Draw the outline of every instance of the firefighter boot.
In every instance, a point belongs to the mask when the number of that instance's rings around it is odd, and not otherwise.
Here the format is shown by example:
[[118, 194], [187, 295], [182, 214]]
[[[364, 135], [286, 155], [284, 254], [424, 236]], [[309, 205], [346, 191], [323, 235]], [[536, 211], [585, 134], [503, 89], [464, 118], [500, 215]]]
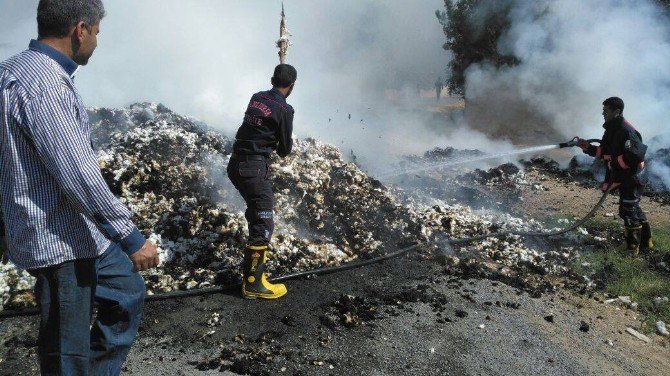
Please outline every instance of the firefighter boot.
[[642, 226], [640, 225], [630, 227], [626, 226], [625, 231], [627, 248], [627, 252], [631, 254], [636, 257], [639, 255], [640, 243]]
[[646, 252], [654, 248], [654, 244], [652, 239], [651, 230], [648, 220], [641, 223], [642, 228], [641, 229], [641, 236], [640, 249], [642, 252]]
[[286, 294], [287, 290], [284, 284], [272, 284], [268, 282], [265, 275], [266, 261], [268, 246], [264, 245], [260, 246], [247, 245], [244, 256], [243, 269], [243, 278], [242, 293], [245, 298], [256, 299], [254, 298], [271, 299], [276, 299]]

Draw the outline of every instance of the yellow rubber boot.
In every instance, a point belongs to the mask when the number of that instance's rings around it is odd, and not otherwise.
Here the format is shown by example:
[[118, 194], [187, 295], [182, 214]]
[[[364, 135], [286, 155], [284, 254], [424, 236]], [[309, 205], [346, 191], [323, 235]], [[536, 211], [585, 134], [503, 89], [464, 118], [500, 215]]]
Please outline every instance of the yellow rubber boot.
[[268, 299], [276, 299], [281, 297], [288, 292], [284, 284], [272, 284], [266, 279], [265, 272], [268, 247], [266, 245], [260, 246], [247, 245], [244, 256], [243, 271], [243, 278], [242, 293], [245, 298], [253, 299], [257, 298]]

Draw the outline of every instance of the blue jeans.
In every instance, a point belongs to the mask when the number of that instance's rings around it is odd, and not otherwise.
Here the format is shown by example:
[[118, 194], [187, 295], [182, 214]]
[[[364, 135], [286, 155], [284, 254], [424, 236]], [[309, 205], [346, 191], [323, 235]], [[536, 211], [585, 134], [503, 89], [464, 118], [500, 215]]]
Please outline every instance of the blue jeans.
[[[36, 277], [35, 293], [41, 314], [38, 342], [38, 351], [42, 375], [118, 375], [137, 334], [141, 318], [145, 293], [144, 279], [133, 269], [133, 263], [115, 242], [110, 247], [98, 258], [76, 260], [50, 267], [31, 270], [31, 274]], [[96, 320], [91, 324], [94, 302], [98, 303]]]

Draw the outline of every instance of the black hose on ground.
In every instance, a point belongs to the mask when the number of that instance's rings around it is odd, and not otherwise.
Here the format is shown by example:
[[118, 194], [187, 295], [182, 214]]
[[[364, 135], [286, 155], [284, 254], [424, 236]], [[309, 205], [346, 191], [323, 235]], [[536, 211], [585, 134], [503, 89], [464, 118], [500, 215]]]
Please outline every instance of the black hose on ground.
[[[340, 266], [319, 268], [300, 272], [291, 273], [268, 279], [272, 282], [281, 282], [306, 277], [325, 275], [344, 271], [362, 267], [404, 255], [421, 247], [424, 244], [416, 243], [402, 248], [396, 251], [377, 257], [362, 261], [346, 263]], [[547, 232], [505, 231], [463, 238], [446, 240], [450, 244], [460, 244], [485, 239], [491, 237], [498, 237], [510, 235], [526, 236], [531, 237], [547, 237], [561, 235], [573, 230], [581, 226], [587, 221], [592, 218], [605, 201], [609, 193], [605, 191], [597, 203], [586, 216], [570, 226], [560, 230]], [[240, 288], [241, 283], [232, 284], [232, 285], [181, 291], [176, 291], [146, 296], [145, 301], [155, 301], [220, 293], [230, 292]], [[12, 311], [0, 311], [0, 319], [14, 317], [35, 315], [39, 314], [39, 309], [32, 309]]]

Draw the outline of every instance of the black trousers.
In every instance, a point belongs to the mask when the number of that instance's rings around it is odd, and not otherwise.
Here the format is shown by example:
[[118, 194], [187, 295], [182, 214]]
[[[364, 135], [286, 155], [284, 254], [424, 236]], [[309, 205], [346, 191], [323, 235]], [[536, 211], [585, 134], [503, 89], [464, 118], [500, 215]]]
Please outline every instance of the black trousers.
[[235, 187], [240, 193], [245, 201], [247, 206], [245, 213], [245, 217], [248, 223], [249, 236], [248, 240], [248, 244], [255, 245], [265, 245], [269, 244], [274, 228], [273, 211], [274, 197], [272, 183], [268, 177], [269, 169], [268, 160], [242, 160], [231, 158], [227, 168], [227, 173], [229, 178]]
[[643, 191], [643, 185], [637, 184], [636, 185], [624, 186], [620, 187], [619, 215], [624, 221], [625, 226], [630, 227], [635, 227], [647, 221], [646, 215], [642, 210], [639, 204]]

